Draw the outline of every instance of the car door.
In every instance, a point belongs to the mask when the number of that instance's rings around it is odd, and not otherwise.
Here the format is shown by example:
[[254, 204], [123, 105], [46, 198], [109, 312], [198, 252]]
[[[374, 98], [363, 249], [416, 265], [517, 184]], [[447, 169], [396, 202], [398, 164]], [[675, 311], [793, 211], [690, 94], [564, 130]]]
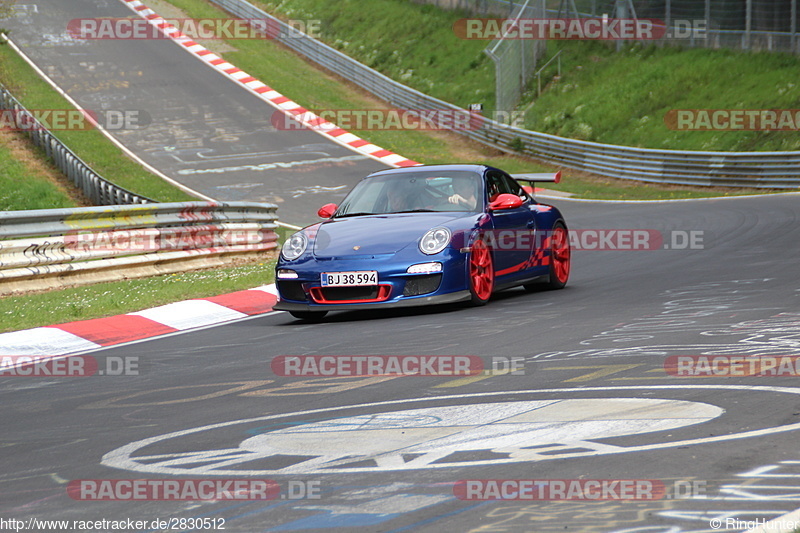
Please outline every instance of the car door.
[[509, 279], [522, 276], [529, 263], [533, 247], [533, 214], [530, 208], [532, 202], [516, 181], [502, 171], [491, 170], [486, 172], [486, 187], [489, 203], [501, 194], [514, 194], [523, 199], [522, 205], [516, 208], [492, 211], [488, 214], [492, 220], [492, 233], [488, 240], [493, 252], [495, 274], [498, 278], [503, 277]]

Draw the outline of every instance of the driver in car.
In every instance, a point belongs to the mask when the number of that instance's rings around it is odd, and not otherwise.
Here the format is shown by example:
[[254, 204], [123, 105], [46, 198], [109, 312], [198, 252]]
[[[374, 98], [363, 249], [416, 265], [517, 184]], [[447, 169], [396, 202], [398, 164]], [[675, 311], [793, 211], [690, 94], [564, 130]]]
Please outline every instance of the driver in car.
[[473, 179], [455, 179], [453, 182], [453, 189], [455, 194], [448, 197], [448, 202], [463, 207], [470, 209], [474, 209], [477, 204], [476, 189]]
[[389, 187], [386, 192], [387, 204], [387, 211], [391, 213], [395, 213], [410, 210], [412, 207], [409, 195], [409, 191], [406, 187]]

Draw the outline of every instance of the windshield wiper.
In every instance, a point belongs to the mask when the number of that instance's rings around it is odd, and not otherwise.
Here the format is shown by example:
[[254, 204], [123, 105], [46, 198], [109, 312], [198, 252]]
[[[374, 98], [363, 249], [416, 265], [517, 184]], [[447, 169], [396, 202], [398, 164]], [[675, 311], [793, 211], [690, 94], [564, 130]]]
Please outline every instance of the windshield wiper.
[[414, 209], [410, 210], [396, 211], [393, 213], [406, 213], [425, 212], [436, 212], [436, 210], [430, 209]]

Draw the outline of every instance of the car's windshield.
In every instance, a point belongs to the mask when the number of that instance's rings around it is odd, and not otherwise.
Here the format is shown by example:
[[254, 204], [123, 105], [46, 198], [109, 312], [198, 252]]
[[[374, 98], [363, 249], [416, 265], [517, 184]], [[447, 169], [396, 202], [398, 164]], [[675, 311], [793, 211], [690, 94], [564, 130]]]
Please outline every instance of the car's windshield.
[[348, 195], [337, 210], [336, 217], [411, 212], [434, 212], [461, 211], [474, 212], [483, 209], [484, 193], [480, 174], [470, 171], [455, 170], [451, 171], [431, 171], [409, 172], [374, 176], [362, 180]]

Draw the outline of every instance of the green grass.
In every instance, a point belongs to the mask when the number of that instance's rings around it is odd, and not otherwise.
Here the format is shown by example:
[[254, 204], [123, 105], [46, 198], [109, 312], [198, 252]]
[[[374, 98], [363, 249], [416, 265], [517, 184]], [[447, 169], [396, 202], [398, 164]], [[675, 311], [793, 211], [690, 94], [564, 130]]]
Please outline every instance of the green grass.
[[165, 275], [148, 278], [105, 283], [18, 296], [11, 296], [0, 299], [0, 332], [5, 332], [41, 326], [102, 317], [132, 312], [181, 300], [206, 297], [260, 286], [274, 281], [274, 261], [262, 261], [240, 266], [214, 270], [198, 271]]
[[[795, 75], [800, 67], [800, 58], [782, 53], [748, 53], [726, 50], [688, 49], [629, 46], [619, 53], [600, 43], [571, 42], [549, 47], [551, 55], [562, 48], [562, 78], [534, 101], [531, 93], [527, 99], [534, 102], [525, 116], [525, 128], [562, 136], [606, 143], [653, 148], [712, 151], [785, 151], [800, 150], [800, 134], [796, 131], [779, 132], [721, 131], [675, 131], [666, 124], [665, 117], [670, 110], [687, 109], [798, 109], [800, 105], [800, 85]], [[558, 67], [551, 65], [545, 72], [545, 79], [551, 80]]]
[[53, 183], [39, 170], [26, 162], [16, 158], [11, 149], [4, 144], [4, 140], [0, 137], [0, 211], [30, 209], [61, 208], [75, 207], [77, 205], [62, 190]]
[[[137, 163], [129, 158], [96, 129], [80, 131], [72, 131], [64, 130], [56, 132], [56, 136], [100, 175], [120, 186], [133, 192], [160, 201], [188, 201], [196, 199], [147, 171]], [[27, 109], [72, 109], [73, 107], [51, 87], [8, 45], [0, 45], [0, 80]], [[46, 207], [56, 207], [47, 205], [44, 199], [39, 203]], [[17, 207], [12, 204], [10, 209], [23, 209], [28, 207]], [[8, 195], [4, 187], [0, 196]], [[36, 150], [43, 157], [43, 152]], [[0, 182], [0, 187], [7, 185]]]

